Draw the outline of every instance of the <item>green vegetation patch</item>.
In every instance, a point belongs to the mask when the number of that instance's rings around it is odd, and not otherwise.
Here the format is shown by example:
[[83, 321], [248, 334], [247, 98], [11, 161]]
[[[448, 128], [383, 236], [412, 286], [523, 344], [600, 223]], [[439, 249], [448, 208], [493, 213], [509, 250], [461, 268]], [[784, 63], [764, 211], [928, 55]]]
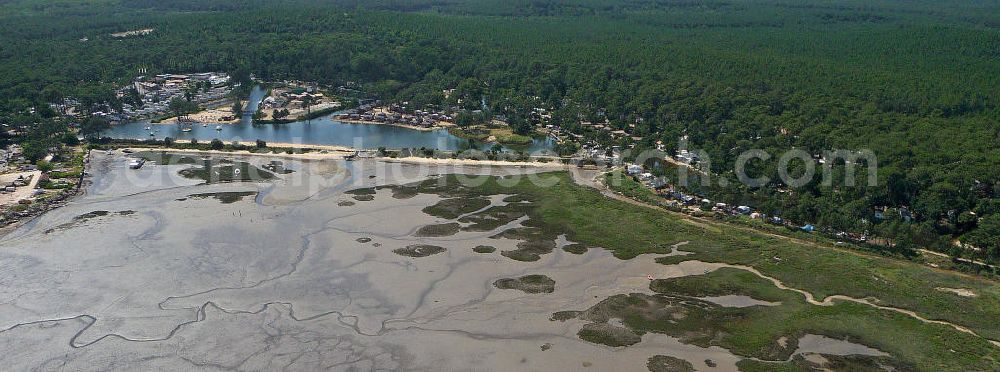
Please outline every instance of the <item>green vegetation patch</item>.
[[462, 230], [481, 232], [492, 231], [515, 221], [527, 215], [532, 206], [524, 203], [510, 204], [502, 206], [495, 206], [480, 212], [462, 217], [457, 221], [470, 224]]
[[221, 201], [222, 204], [231, 204], [242, 200], [246, 197], [255, 196], [259, 193], [252, 191], [246, 192], [227, 192], [205, 193], [195, 194], [189, 195], [189, 198], [198, 199], [214, 198], [215, 199]]
[[627, 295], [615, 295], [580, 313], [578, 318], [601, 324], [607, 323], [613, 319], [620, 319], [626, 328], [640, 335], [650, 331], [667, 334], [679, 338], [682, 342], [706, 345], [718, 335], [718, 324], [730, 314], [719, 306], [692, 298], [662, 295], [629, 294]]
[[654, 372], [694, 372], [695, 370], [693, 365], [689, 362], [683, 359], [662, 355], [657, 355], [647, 359], [647, 367], [649, 371]]
[[454, 235], [460, 231], [460, 224], [456, 223], [446, 223], [444, 224], [439, 224], [423, 226], [415, 232], [414, 236], [421, 237], [441, 237]]
[[710, 297], [732, 295], [745, 295], [759, 300], [771, 302], [794, 301], [800, 301], [800, 295], [776, 287], [770, 282], [748, 271], [735, 268], [721, 268], [708, 274], [655, 280], [650, 283], [650, 289], [657, 293], [698, 297]]
[[275, 178], [275, 174], [259, 168], [249, 163], [240, 161], [217, 161], [211, 160], [203, 160], [200, 167], [195, 167], [182, 170], [179, 172], [181, 176], [192, 179], [199, 179], [209, 183], [244, 182], [251, 182], [271, 180]]
[[409, 199], [420, 194], [415, 187], [396, 186], [388, 187], [392, 192], [392, 197], [396, 199]]
[[589, 342], [615, 347], [631, 346], [641, 341], [641, 335], [637, 334], [629, 329], [604, 323], [590, 323], [584, 325], [578, 333], [578, 337]]
[[460, 197], [458, 198], [444, 199], [433, 205], [423, 209], [424, 213], [437, 217], [451, 220], [456, 219], [465, 214], [471, 213], [482, 209], [490, 205], [490, 201], [484, 198], [468, 197]]
[[[494, 237], [516, 239], [526, 242], [554, 241], [527, 247], [530, 254], [514, 253], [514, 257], [530, 260], [555, 247], [554, 238], [564, 233], [575, 242], [612, 251], [616, 257], [627, 259], [650, 253], [668, 254], [676, 242], [689, 241], [683, 249], [691, 255], [660, 258], [659, 263], [670, 264], [691, 260], [751, 266], [789, 286], [808, 291], [821, 298], [837, 293], [859, 298], [877, 298], [881, 304], [913, 310], [926, 317], [954, 322], [993, 338], [1000, 336], [1000, 325], [991, 320], [1000, 317], [1000, 294], [994, 282], [934, 270], [914, 263], [799, 243], [778, 237], [756, 234], [727, 225], [679, 218], [664, 211], [615, 201], [592, 189], [576, 185], [565, 171], [538, 175], [550, 186], [540, 187], [525, 178], [518, 182], [491, 176], [444, 176], [414, 185], [420, 192], [451, 198], [482, 198], [506, 193], [529, 203], [490, 208], [475, 215], [488, 215], [493, 209], [527, 217], [523, 227], [500, 233]], [[634, 332], [661, 332], [700, 346], [722, 346], [741, 356], [780, 361], [788, 360], [802, 334], [816, 334], [862, 344], [892, 354], [894, 363], [915, 369], [936, 370], [1000, 370], [998, 349], [983, 339], [954, 330], [949, 326], [925, 324], [909, 316], [856, 303], [838, 302], [830, 306], [808, 305], [800, 294], [775, 288], [771, 282], [738, 269], [721, 269], [707, 275], [650, 283], [656, 295], [614, 295], [589, 311], [555, 313], [552, 318], [563, 320], [573, 314], [593, 323], [607, 323], [594, 313], [612, 314]], [[781, 305], [767, 307], [727, 308], [694, 298], [730, 294], [747, 296]], [[972, 289], [979, 297], [961, 297], [934, 289], [938, 287]]]
[[583, 254], [587, 252], [589, 248], [585, 244], [577, 243], [572, 243], [562, 247], [562, 250], [566, 252], [579, 255]]
[[91, 220], [107, 216], [111, 214], [111, 212], [103, 210], [99, 210], [86, 213], [76, 216], [69, 222], [64, 223], [57, 226], [53, 228], [48, 229], [43, 232], [44, 234], [48, 234], [52, 233], [56, 231], [68, 229]]
[[369, 194], [364, 194], [360, 195], [354, 195], [352, 198], [357, 201], [365, 202], [369, 202], [374, 200], [375, 199], [375, 195]]
[[[501, 254], [509, 258], [520, 261], [536, 261], [540, 259], [542, 255], [551, 253], [557, 246], [555, 240], [558, 235], [558, 231], [552, 226], [535, 223], [531, 223], [532, 226], [527, 226], [509, 229], [498, 234], [492, 237], [499, 239], [501, 238], [506, 239], [523, 240], [516, 245], [517, 249], [508, 251], [503, 251]], [[528, 225], [533, 220], [527, 220], [524, 225]]]
[[555, 281], [547, 276], [538, 274], [524, 276], [517, 278], [506, 278], [500, 279], [494, 282], [494, 287], [501, 289], [510, 289], [519, 290], [523, 292], [531, 294], [550, 293], [554, 292]]
[[370, 187], [368, 188], [362, 188], [351, 190], [345, 191], [344, 193], [348, 195], [375, 195], [377, 191], [375, 187]]
[[[613, 296], [578, 314], [574, 317], [596, 323], [607, 323], [612, 319], [620, 319], [625, 327], [639, 335], [649, 332], [662, 333], [699, 347], [720, 346], [740, 356], [778, 362], [789, 360], [796, 349], [798, 339], [805, 334], [816, 334], [869, 346], [889, 353], [891, 357], [845, 359], [838, 362], [848, 366], [863, 364], [876, 364], [896, 366], [898, 370], [929, 369], [966, 369], [970, 367], [991, 369], [997, 365], [996, 359], [968, 358], [952, 358], [949, 354], [996, 356], [997, 352], [994, 347], [970, 335], [955, 331], [951, 327], [927, 324], [906, 315], [851, 302], [837, 302], [831, 306], [808, 305], [800, 294], [775, 287], [771, 282], [743, 270], [724, 268], [708, 274], [652, 281], [650, 286], [657, 295], [633, 294]], [[765, 307], [726, 308], [698, 299], [691, 296], [717, 296], [731, 294], [745, 295], [781, 303], [777, 306]], [[802, 365], [789, 363], [780, 365], [793, 370], [801, 370]]]
[[560, 311], [553, 314], [550, 318], [551, 321], [557, 321], [564, 322], [568, 320], [575, 319], [581, 314], [581, 311]]
[[736, 363], [739, 370], [745, 372], [772, 372], [827, 371], [877, 372], [890, 371], [910, 371], [916, 369], [912, 366], [903, 364], [898, 361], [888, 357], [883, 357], [860, 355], [845, 355], [813, 354], [819, 358], [808, 358], [802, 355], [796, 355], [788, 361], [773, 362], [745, 359]]
[[193, 156], [175, 153], [151, 151], [143, 151], [129, 155], [132, 156], [153, 162], [159, 165], [182, 165], [199, 164], [205, 160]]
[[483, 245], [479, 245], [481, 246], [474, 247], [473, 250], [476, 253], [486, 254], [487, 253], [492, 253], [496, 251], [496, 247]]
[[552, 252], [556, 245], [554, 241], [527, 241], [518, 243], [516, 250], [504, 251], [500, 253], [504, 256], [518, 261], [531, 262], [540, 260], [541, 256]]
[[499, 135], [496, 138], [499, 143], [507, 145], [528, 145], [533, 142], [533, 138], [529, 136], [516, 134], [514, 133], [505, 134]]
[[74, 221], [84, 221], [95, 218], [102, 217], [109, 215], [111, 213], [108, 211], [100, 210], [98, 211], [94, 211], [90, 212], [74, 217]]
[[393, 252], [399, 255], [409, 257], [420, 258], [442, 253], [447, 250], [443, 247], [431, 245], [411, 245], [406, 247], [393, 250]]

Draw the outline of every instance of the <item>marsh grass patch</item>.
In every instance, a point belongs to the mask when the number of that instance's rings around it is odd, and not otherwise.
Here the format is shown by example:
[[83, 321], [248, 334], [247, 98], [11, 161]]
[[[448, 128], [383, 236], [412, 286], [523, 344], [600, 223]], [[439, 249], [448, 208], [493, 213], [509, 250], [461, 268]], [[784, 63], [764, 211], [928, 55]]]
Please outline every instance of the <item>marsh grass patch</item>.
[[187, 155], [166, 152], [146, 151], [131, 154], [130, 156], [152, 162], [158, 165], [184, 165], [197, 164], [203, 160], [199, 158]]
[[442, 253], [446, 251], [446, 249], [439, 246], [419, 244], [421, 245], [411, 245], [406, 247], [393, 250], [394, 253], [403, 256], [417, 258], [426, 257]]
[[362, 194], [360, 195], [354, 195], [352, 198], [357, 201], [366, 202], [374, 201], [375, 197], [373, 194]]
[[474, 197], [460, 197], [458, 198], [444, 199], [433, 205], [424, 208], [423, 212], [429, 215], [450, 220], [456, 219], [466, 214], [478, 211], [490, 205], [490, 201], [486, 198]]
[[202, 180], [209, 184], [214, 183], [243, 182], [251, 182], [271, 180], [277, 177], [272, 173], [257, 167], [249, 163], [240, 161], [227, 163], [222, 161], [210, 160], [203, 160], [200, 166], [181, 170], [179, 174], [185, 178]]
[[694, 372], [695, 370], [693, 365], [689, 362], [683, 359], [673, 357], [664, 355], [657, 355], [647, 359], [647, 369], [652, 372]]
[[739, 370], [744, 371], [878, 371], [914, 371], [919, 369], [914, 366], [890, 357], [859, 355], [810, 354], [805, 355], [800, 354], [792, 356], [789, 361], [771, 362], [749, 359], [743, 359], [736, 364]]
[[247, 197], [254, 196], [255, 198], [258, 193], [254, 191], [249, 191], [247, 192], [226, 192], [206, 193], [194, 194], [187, 196], [192, 199], [203, 199], [212, 198], [218, 200], [223, 204], [231, 204], [242, 200]]
[[90, 212], [74, 217], [73, 221], [84, 221], [100, 217], [108, 216], [111, 212], [103, 210], [95, 211]]
[[534, 240], [532, 241], [526, 241], [518, 243], [515, 250], [504, 251], [500, 254], [516, 261], [531, 262], [540, 260], [542, 255], [549, 254], [555, 249], [556, 244], [554, 241]]
[[579, 255], [585, 254], [589, 249], [587, 245], [579, 243], [572, 243], [562, 247], [562, 250], [569, 253]]
[[362, 188], [345, 191], [344, 193], [348, 195], [375, 195], [376, 193], [376, 188], [372, 187], [367, 187], [369, 188]]
[[578, 333], [578, 337], [586, 341], [613, 347], [623, 347], [633, 345], [641, 341], [641, 335], [637, 334], [629, 329], [604, 323], [590, 323], [584, 325]]
[[103, 217], [109, 216], [111, 213], [110, 211], [102, 210], [96, 210], [98, 211], [93, 211], [76, 216], [69, 222], [64, 223], [57, 226], [53, 228], [48, 229], [43, 232], [44, 234], [48, 234], [52, 233], [56, 231], [68, 229], [84, 223], [91, 220], [97, 219]]
[[483, 232], [492, 231], [526, 216], [531, 207], [526, 205], [509, 204], [502, 206], [495, 206], [474, 214], [470, 214], [462, 217], [457, 221], [464, 223], [470, 224], [462, 229], [468, 231]]
[[427, 225], [418, 229], [414, 234], [414, 236], [421, 237], [442, 237], [454, 235], [460, 231], [460, 224], [456, 223], [446, 223], [444, 224]]
[[[696, 299], [663, 295], [650, 295], [633, 293], [612, 296], [584, 311], [578, 313], [577, 318], [597, 324], [611, 325], [607, 323], [613, 319], [620, 319], [625, 328], [638, 336], [651, 332], [661, 333], [676, 337], [682, 342], [689, 343], [704, 347], [708, 347], [720, 332], [718, 324], [732, 314], [718, 305]], [[586, 340], [612, 346], [621, 346], [622, 340], [631, 340], [631, 338], [622, 339], [623, 335], [617, 330], [618, 326], [607, 327], [592, 325], [578, 335]], [[616, 332], [601, 336], [610, 331]]]
[[506, 230], [491, 237], [495, 239], [503, 239], [522, 240], [515, 246], [518, 249], [500, 252], [506, 257], [519, 261], [530, 262], [539, 260], [541, 256], [552, 252], [557, 246], [555, 239], [559, 235], [558, 230], [552, 229], [546, 226], [533, 223], [529, 220], [524, 222], [525, 226]]
[[484, 254], [491, 253], [495, 252], [497, 250], [496, 247], [483, 245], [479, 245], [481, 246], [474, 247], [473, 250], [476, 253]]
[[550, 318], [551, 321], [557, 321], [564, 322], [568, 320], [576, 319], [581, 313], [581, 311], [560, 311], [552, 314]]
[[517, 278], [505, 278], [494, 281], [494, 286], [499, 289], [508, 289], [519, 290], [529, 294], [552, 293], [555, 287], [555, 281], [547, 276], [538, 274], [524, 276]]
[[391, 190], [393, 198], [403, 200], [412, 198], [420, 194], [416, 187], [402, 186], [390, 186], [386, 188], [388, 188]]

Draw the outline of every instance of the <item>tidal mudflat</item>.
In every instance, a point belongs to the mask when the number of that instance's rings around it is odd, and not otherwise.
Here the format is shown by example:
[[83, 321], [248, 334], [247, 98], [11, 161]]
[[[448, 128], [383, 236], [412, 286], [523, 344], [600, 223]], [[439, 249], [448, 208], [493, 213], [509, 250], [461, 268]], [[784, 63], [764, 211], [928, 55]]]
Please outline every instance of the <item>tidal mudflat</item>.
[[[539, 191], [514, 177], [529, 174], [551, 190], [567, 190], [564, 203], [613, 219], [642, 209], [606, 199], [597, 192], [574, 184], [566, 172], [538, 174], [535, 168], [442, 168], [373, 162], [282, 160], [291, 172], [230, 183], [234, 170], [226, 168], [226, 182], [204, 182], [212, 173], [199, 154], [184, 162], [154, 161], [138, 170], [127, 169], [128, 158], [95, 152], [88, 194], [0, 238], [0, 345], [11, 370], [54, 369], [314, 370], [318, 369], [515, 370], [718, 370], [860, 366], [876, 369], [922, 369], [925, 363], [877, 335], [823, 323], [840, 313], [904, 327], [890, 336], [933, 334], [968, 343], [949, 347], [932, 340], [916, 344], [933, 354], [945, 347], [964, 357], [993, 347], [979, 336], [959, 332], [946, 325], [925, 323], [904, 314], [852, 302], [826, 306], [809, 303], [800, 295], [729, 263], [708, 262], [706, 254], [715, 238], [678, 222], [671, 235], [652, 236], [641, 225], [627, 225], [619, 237], [578, 222]], [[262, 155], [216, 159], [244, 170], [263, 167], [273, 160]], [[997, 355], [995, 349], [979, 356], [984, 364]], [[202, 167], [198, 177], [184, 177], [192, 167]], [[612, 224], [595, 217], [593, 224]]]

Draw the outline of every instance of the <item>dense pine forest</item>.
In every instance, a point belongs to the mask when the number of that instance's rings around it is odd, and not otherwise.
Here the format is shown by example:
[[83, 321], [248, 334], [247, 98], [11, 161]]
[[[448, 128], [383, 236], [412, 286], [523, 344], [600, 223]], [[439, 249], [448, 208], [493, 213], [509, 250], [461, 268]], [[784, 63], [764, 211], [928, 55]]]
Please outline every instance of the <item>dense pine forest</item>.
[[[580, 126], [580, 122], [607, 122], [641, 140], [616, 145], [653, 149], [660, 140], [671, 153], [685, 135], [690, 147], [710, 154], [713, 174], [734, 180], [727, 186], [692, 187], [714, 199], [750, 205], [795, 220], [847, 231], [869, 231], [907, 249], [921, 247], [989, 260], [1000, 260], [1000, 3], [989, 1], [580, 0], [380, 0], [258, 0], [236, 1], [206, 0], [0, 0], [0, 123], [26, 132], [2, 139], [43, 146], [66, 130], [47, 106], [72, 96], [89, 109], [118, 105], [113, 89], [145, 70], [152, 72], [226, 71], [237, 78], [298, 79], [334, 85], [357, 83], [375, 98], [428, 103], [464, 102], [476, 106], [487, 96], [491, 112], [507, 117], [512, 126], [527, 126], [532, 107], [551, 109], [553, 123], [607, 145], [611, 140]], [[736, 182], [731, 170], [739, 153], [756, 147], [777, 154], [794, 147], [816, 155], [827, 149], [871, 150], [878, 156], [878, 186], [823, 186], [819, 175], [805, 187], [789, 189], [778, 183], [752, 188]], [[880, 222], [873, 215], [884, 207], [912, 210], [914, 220], [907, 222], [897, 213], [887, 213]], [[111, 33], [150, 28], [156, 31], [140, 37], [114, 38]], [[775, 162], [754, 165], [756, 174], [776, 174]], [[456, 89], [446, 100], [442, 91]]]

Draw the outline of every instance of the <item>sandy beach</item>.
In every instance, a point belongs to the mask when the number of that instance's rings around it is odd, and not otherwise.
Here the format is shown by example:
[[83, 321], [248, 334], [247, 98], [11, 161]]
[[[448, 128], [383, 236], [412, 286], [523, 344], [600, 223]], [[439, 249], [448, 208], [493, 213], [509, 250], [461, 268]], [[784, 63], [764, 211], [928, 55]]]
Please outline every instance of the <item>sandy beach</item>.
[[[209, 124], [236, 124], [240, 122], [240, 115], [234, 115], [231, 108], [224, 108], [210, 109], [187, 115], [188, 119], [193, 124], [200, 124], [204, 123]], [[170, 117], [155, 124], [177, 124], [180, 122], [177, 117]], [[230, 120], [222, 120], [228, 117]]]
[[[130, 149], [138, 151], [164, 151], [172, 153], [215, 155], [225, 156], [229, 155], [261, 157], [269, 157], [305, 160], [342, 160], [346, 157], [355, 154], [357, 150], [353, 148], [343, 146], [283, 143], [268, 143], [268, 147], [281, 148], [287, 148], [308, 149], [317, 151], [298, 154], [276, 153], [256, 153], [248, 151], [189, 150], [185, 149], [176, 149], [153, 147], [130, 147]], [[576, 167], [556, 161], [542, 162], [537, 161], [523, 162], [492, 160], [410, 157], [398, 158], [380, 157], [376, 159], [381, 162], [392, 163], [433, 165], [472, 166], [490, 166], [544, 168], [549, 169], [571, 169]], [[238, 143], [245, 146], [255, 146], [256, 142], [246, 141], [239, 141]]]

